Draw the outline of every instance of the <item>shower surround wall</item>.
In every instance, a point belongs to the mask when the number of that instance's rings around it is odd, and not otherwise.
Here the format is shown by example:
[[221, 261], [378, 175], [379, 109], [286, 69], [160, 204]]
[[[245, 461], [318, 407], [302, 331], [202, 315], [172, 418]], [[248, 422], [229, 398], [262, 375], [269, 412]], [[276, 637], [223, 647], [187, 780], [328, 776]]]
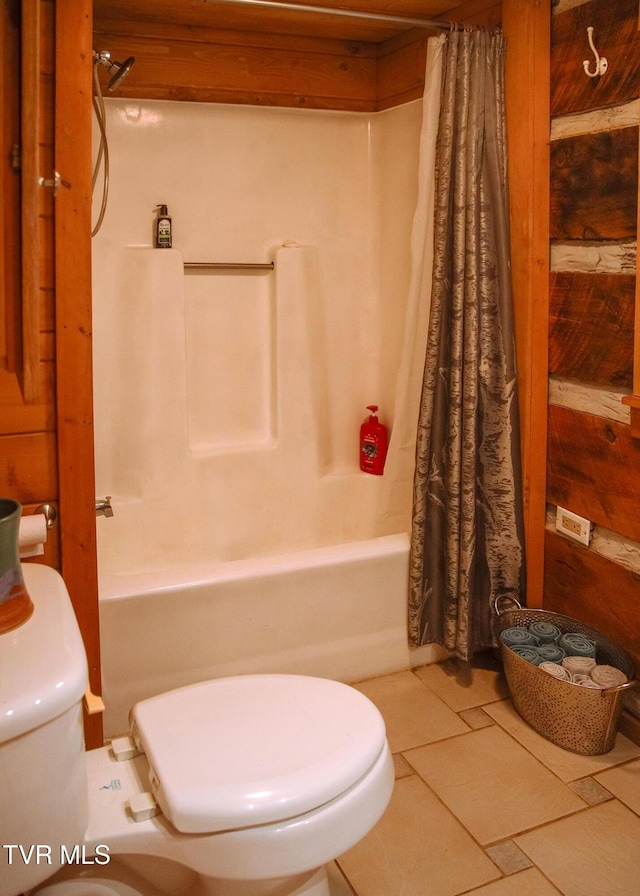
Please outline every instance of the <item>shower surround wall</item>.
[[[318, 627], [304, 609], [306, 593], [327, 619], [335, 615], [335, 634], [351, 655], [359, 650], [352, 611], [346, 621], [335, 608], [353, 603], [382, 616], [368, 621], [362, 646], [394, 640], [392, 654], [378, 647], [382, 670], [371, 655], [365, 664], [320, 665], [321, 674], [352, 678], [409, 663], [405, 633], [407, 540], [379, 530], [377, 517], [382, 479], [359, 471], [358, 436], [368, 403], [380, 404], [382, 420], [391, 426], [411, 264], [411, 227], [416, 198], [421, 105], [414, 103], [374, 115], [254, 107], [106, 99], [110, 163], [109, 201], [104, 223], [94, 241], [94, 367], [97, 494], [110, 496], [115, 516], [97, 518], [103, 663], [106, 701], [127, 700], [218, 672], [217, 668], [168, 670], [165, 646], [153, 657], [145, 647], [145, 670], [128, 668], [115, 644], [124, 630], [144, 641], [149, 621], [164, 607], [168, 632], [191, 584], [248, 577], [252, 587], [233, 586], [246, 615], [224, 669], [243, 670], [242, 655], [257, 654], [245, 641], [248, 627], [255, 628], [265, 587], [269, 589], [269, 613], [299, 620], [291, 644], [304, 654], [304, 630]], [[277, 568], [297, 568], [308, 551], [313, 580], [332, 584], [321, 593], [297, 574], [294, 594], [288, 572], [275, 600], [273, 572], [256, 586], [251, 561], [288, 556]], [[184, 262], [272, 262], [273, 272], [186, 272]], [[155, 208], [165, 203], [173, 220], [173, 249], [152, 249]], [[209, 632], [224, 624], [222, 639], [232, 636], [215, 609], [216, 586], [199, 593], [200, 625]], [[343, 589], [329, 568], [343, 567], [346, 555], [363, 574], [345, 573]], [[123, 696], [124, 683], [145, 678], [154, 685]], [[371, 569], [388, 593], [372, 595]], [[260, 668], [296, 670], [265, 657]], [[158, 592], [176, 594], [173, 601], [152, 600]], [[381, 618], [393, 602], [393, 619]], [[340, 545], [362, 544], [345, 554]], [[337, 546], [337, 562], [326, 548]], [[241, 594], [253, 594], [249, 607]]]
[[[94, 240], [94, 342], [97, 493], [112, 496], [115, 517], [98, 520], [100, 576], [135, 573], [214, 560], [226, 561], [366, 538], [375, 535], [380, 479], [358, 471], [358, 432], [368, 404], [379, 403], [384, 422], [392, 423], [395, 374], [400, 352], [410, 265], [409, 245], [416, 186], [420, 106], [414, 103], [376, 115], [107, 99], [110, 162], [109, 202], [102, 229]], [[183, 262], [273, 262], [273, 273], [183, 273]], [[151, 249], [156, 205], [167, 204], [173, 219], [173, 250]]]

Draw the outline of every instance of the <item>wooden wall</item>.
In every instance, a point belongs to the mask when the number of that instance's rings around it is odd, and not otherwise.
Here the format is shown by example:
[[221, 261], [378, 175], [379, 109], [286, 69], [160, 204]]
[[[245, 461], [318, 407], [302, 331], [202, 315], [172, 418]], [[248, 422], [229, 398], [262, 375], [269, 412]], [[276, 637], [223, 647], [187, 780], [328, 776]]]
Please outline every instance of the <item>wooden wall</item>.
[[511, 262], [517, 361], [527, 568], [527, 603], [536, 608], [543, 606], [544, 540], [546, 505], [546, 455], [548, 354], [549, 232], [549, 117], [550, 76], [549, 65], [551, 9], [550, 0], [502, 0], [502, 27], [507, 40], [505, 67], [505, 101], [509, 167]]
[[[638, 34], [638, 0], [590, 0], [577, 6], [561, 2], [552, 20], [551, 70], [550, 225], [551, 272], [549, 316], [549, 355], [550, 397], [548, 423], [547, 497], [550, 514], [545, 540], [544, 607], [577, 617], [608, 635], [628, 651], [640, 670], [640, 440], [631, 437], [629, 413], [621, 400], [633, 387], [634, 334], [636, 282], [640, 60], [640, 38]], [[596, 524], [590, 547], [584, 547], [554, 532], [552, 521], [557, 504], [571, 510]], [[590, 80], [583, 71], [583, 59], [595, 62], [587, 41], [587, 26], [593, 26], [595, 45], [610, 64], [606, 75]]]
[[[118, 89], [118, 95], [123, 97], [229, 103], [372, 112], [394, 106], [420, 97], [423, 93], [426, 52], [425, 32], [418, 28], [381, 43], [183, 26], [127, 19], [112, 20], [101, 17], [98, 3], [94, 19], [94, 42], [96, 49], [108, 48], [115, 60], [136, 56], [136, 66]], [[470, 0], [455, 10], [456, 20], [491, 25], [500, 23], [501, 0]]]

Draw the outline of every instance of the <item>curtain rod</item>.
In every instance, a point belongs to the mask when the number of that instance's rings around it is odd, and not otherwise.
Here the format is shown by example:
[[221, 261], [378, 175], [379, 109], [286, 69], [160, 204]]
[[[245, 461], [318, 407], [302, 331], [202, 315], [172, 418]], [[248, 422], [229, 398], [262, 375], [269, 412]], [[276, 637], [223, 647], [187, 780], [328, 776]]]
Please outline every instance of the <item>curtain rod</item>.
[[446, 22], [442, 20], [427, 20], [418, 18], [398, 16], [387, 14], [361, 11], [352, 9], [336, 8], [285, 2], [278, 0], [205, 0], [205, 2], [224, 2], [232, 4], [299, 12], [313, 13], [377, 21], [381, 23], [400, 24], [422, 27], [449, 30], [463, 29], [465, 26], [452, 22]]

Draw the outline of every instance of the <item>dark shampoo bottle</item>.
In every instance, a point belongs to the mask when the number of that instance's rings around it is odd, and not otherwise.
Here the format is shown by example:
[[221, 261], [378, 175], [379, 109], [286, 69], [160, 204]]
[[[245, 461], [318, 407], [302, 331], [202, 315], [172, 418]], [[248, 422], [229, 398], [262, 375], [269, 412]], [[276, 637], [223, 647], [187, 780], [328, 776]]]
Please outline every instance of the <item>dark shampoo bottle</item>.
[[168, 214], [167, 205], [156, 206], [159, 210], [156, 222], [156, 248], [172, 248], [172, 222], [171, 218]]

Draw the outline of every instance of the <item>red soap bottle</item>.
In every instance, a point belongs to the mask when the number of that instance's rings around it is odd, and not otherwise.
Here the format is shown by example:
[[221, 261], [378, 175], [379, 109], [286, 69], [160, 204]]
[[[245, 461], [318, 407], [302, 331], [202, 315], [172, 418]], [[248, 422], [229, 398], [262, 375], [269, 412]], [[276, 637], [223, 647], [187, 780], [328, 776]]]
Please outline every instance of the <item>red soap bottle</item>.
[[386, 427], [380, 423], [376, 414], [379, 406], [371, 405], [366, 408], [372, 412], [368, 419], [361, 425], [360, 434], [360, 469], [365, 472], [382, 476], [387, 452], [388, 440]]

